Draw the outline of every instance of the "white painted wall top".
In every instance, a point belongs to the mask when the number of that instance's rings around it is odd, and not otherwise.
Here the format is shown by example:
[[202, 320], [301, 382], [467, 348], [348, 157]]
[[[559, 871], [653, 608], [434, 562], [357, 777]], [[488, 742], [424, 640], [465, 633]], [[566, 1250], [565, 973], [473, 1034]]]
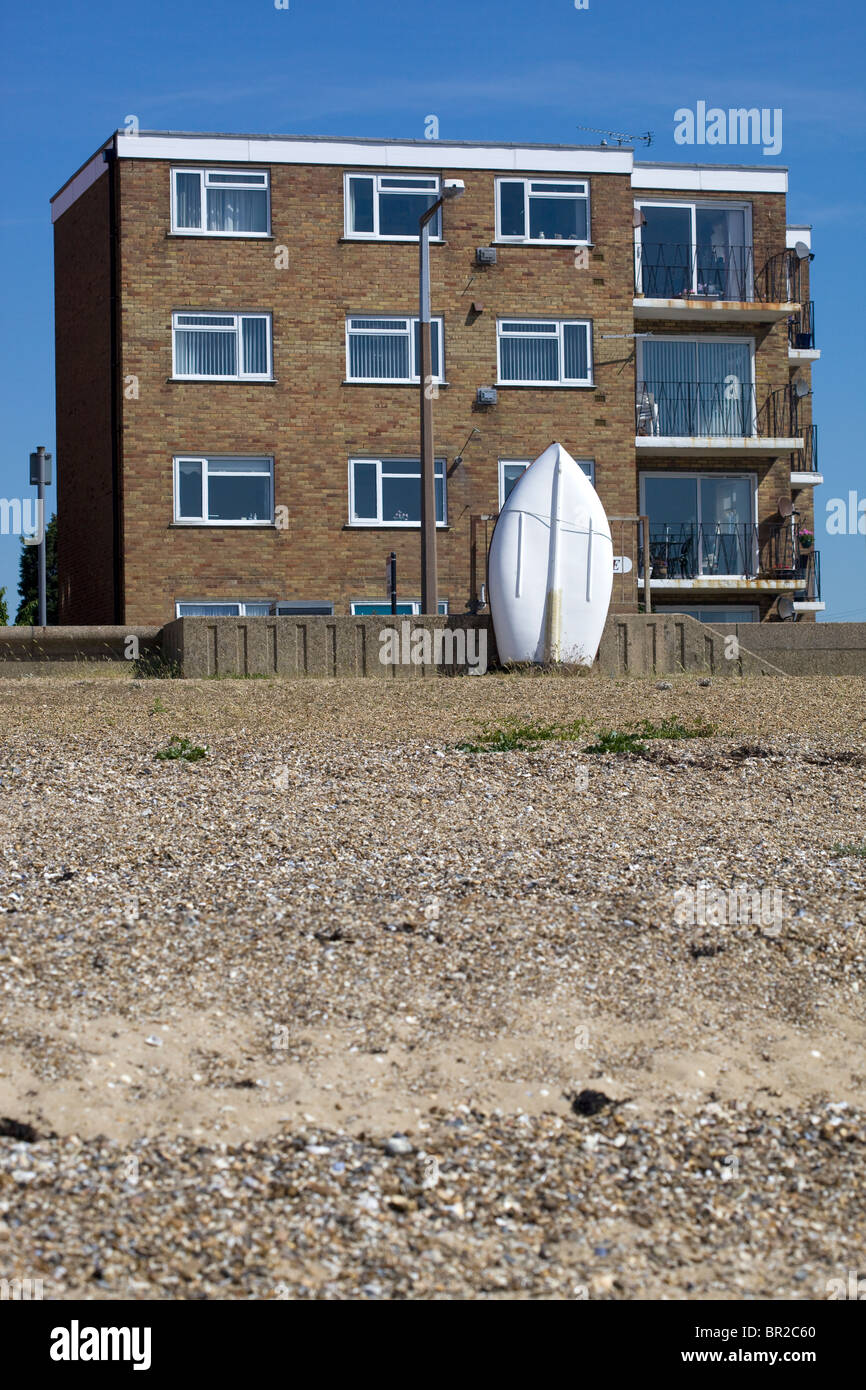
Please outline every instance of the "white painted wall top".
[[108, 169], [101, 150], [83, 166], [51, 201], [51, 219], [53, 223]]
[[453, 168], [512, 171], [518, 170], [629, 174], [633, 158], [631, 150], [581, 146], [476, 144], [435, 140], [381, 142], [373, 140], [330, 140], [306, 137], [276, 137], [152, 134], [118, 135], [119, 157], [211, 162], [281, 163], [346, 167]]
[[786, 247], [790, 249], [794, 248], [799, 240], [807, 245], [810, 250], [812, 249], [812, 227], [808, 224], [803, 225], [789, 225], [786, 229]]
[[655, 165], [636, 163], [633, 168], [631, 182], [635, 189], [675, 191], [787, 194], [788, 186], [788, 169], [744, 166]]
[[[635, 190], [747, 193], [787, 193], [787, 170], [778, 167], [635, 163], [632, 149], [595, 146], [494, 144], [432, 140], [379, 141], [368, 139], [338, 140], [305, 136], [291, 137], [152, 132], [133, 134], [118, 130], [117, 147], [119, 158], [219, 164], [242, 163], [261, 165], [288, 164], [369, 168], [480, 170], [507, 173], [607, 174], [629, 176]], [[52, 217], [54, 222], [106, 169], [100, 149], [52, 199]]]

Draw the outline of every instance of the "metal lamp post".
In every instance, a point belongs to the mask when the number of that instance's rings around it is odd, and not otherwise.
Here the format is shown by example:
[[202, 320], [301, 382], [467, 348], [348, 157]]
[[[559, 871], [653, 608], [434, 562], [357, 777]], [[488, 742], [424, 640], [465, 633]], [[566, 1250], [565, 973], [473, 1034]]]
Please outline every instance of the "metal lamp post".
[[432, 402], [433, 390], [430, 275], [430, 223], [446, 201], [460, 197], [466, 189], [462, 180], [449, 180], [444, 183], [442, 194], [419, 220], [419, 283], [420, 293], [419, 316], [420, 356], [419, 382], [420, 386], [421, 500], [421, 612], [428, 615], [438, 613], [438, 592], [436, 550], [436, 508]]
[[38, 542], [37, 563], [38, 585], [38, 624], [42, 627], [47, 626], [46, 542], [46, 533], [44, 499], [45, 486], [51, 484], [51, 465], [52, 455], [46, 452], [45, 446], [38, 446], [36, 451], [30, 454], [30, 484], [37, 486], [37, 525], [40, 537]]

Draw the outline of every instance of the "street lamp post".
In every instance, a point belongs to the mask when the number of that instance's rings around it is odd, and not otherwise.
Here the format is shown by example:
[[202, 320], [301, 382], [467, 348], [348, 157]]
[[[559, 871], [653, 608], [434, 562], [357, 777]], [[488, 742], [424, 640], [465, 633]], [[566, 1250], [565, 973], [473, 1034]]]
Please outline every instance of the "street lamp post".
[[36, 451], [30, 454], [30, 482], [37, 487], [37, 530], [39, 535], [37, 557], [38, 624], [42, 627], [47, 626], [46, 542], [46, 536], [44, 496], [45, 486], [51, 483], [51, 465], [52, 455], [46, 452], [45, 446], [38, 446]]
[[420, 387], [421, 523], [421, 612], [429, 615], [438, 613], [438, 593], [436, 547], [436, 506], [432, 403], [434, 392], [434, 376], [432, 364], [431, 296], [430, 291], [430, 225], [445, 201], [460, 197], [466, 188], [462, 180], [449, 180], [444, 183], [442, 194], [419, 219], [419, 327], [420, 349], [419, 379]]

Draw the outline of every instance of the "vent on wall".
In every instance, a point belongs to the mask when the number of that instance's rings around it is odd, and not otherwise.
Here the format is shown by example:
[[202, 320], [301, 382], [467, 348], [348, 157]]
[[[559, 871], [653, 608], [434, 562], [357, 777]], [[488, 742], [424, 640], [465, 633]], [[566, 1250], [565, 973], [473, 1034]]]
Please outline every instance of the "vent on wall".
[[477, 389], [476, 398], [476, 403], [480, 406], [492, 406], [497, 404], [498, 398], [498, 394], [496, 389], [492, 387], [481, 387]]
[[476, 264], [480, 266], [491, 266], [497, 264], [497, 251], [495, 247], [487, 246], [483, 246], [476, 249]]

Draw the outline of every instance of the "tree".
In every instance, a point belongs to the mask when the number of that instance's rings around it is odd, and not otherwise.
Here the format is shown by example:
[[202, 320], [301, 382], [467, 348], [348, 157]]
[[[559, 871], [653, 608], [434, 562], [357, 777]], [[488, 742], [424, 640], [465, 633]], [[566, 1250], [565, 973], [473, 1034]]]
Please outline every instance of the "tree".
[[[16, 625], [36, 625], [38, 621], [38, 546], [25, 544], [22, 539], [22, 551], [20, 556], [18, 593], [20, 601], [15, 620]], [[57, 518], [55, 513], [48, 523], [45, 534], [46, 554], [46, 616], [48, 624], [56, 624], [58, 620], [57, 537]]]
[[8, 609], [6, 601], [6, 585], [0, 588], [0, 627], [9, 626], [9, 618]]

